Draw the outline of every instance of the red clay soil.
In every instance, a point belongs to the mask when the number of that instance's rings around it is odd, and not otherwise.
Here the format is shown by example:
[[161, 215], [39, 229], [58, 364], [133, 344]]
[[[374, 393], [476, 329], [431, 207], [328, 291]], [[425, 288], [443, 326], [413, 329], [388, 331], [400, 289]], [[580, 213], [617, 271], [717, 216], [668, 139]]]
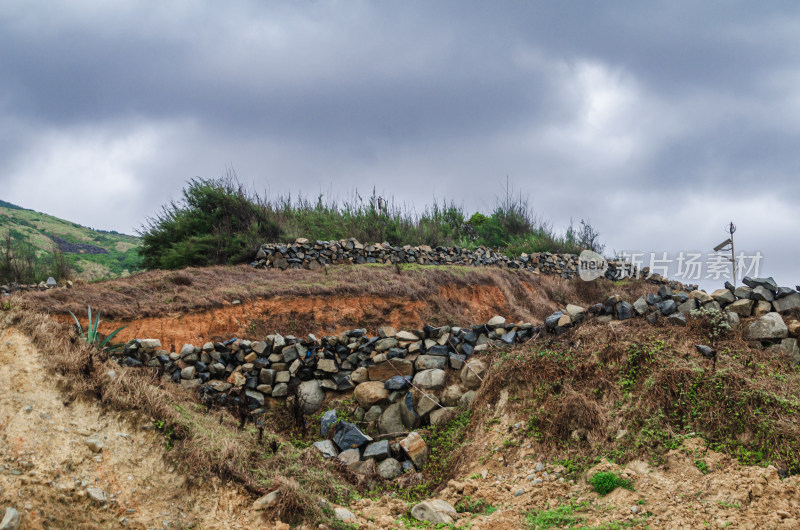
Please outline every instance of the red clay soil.
[[[519, 320], [529, 315], [513, 302], [509, 304], [501, 289], [495, 285], [478, 285], [473, 287], [459, 286], [441, 286], [435, 300], [413, 300], [375, 296], [284, 296], [225, 305], [200, 312], [143, 318], [131, 321], [123, 320], [112, 320], [101, 323], [101, 333], [127, 325], [115, 338], [115, 342], [138, 338], [159, 338], [167, 351], [178, 351], [184, 343], [198, 345], [208, 341], [224, 340], [233, 337], [260, 340], [270, 333], [293, 334], [301, 337], [309, 333], [324, 336], [359, 327], [366, 327], [370, 333], [375, 333], [380, 326], [389, 325], [399, 329], [417, 329], [428, 323], [465, 325], [485, 321], [497, 314]], [[53, 315], [58, 320], [71, 322], [71, 316]], [[446, 303], [447, 316], [438, 311]]]

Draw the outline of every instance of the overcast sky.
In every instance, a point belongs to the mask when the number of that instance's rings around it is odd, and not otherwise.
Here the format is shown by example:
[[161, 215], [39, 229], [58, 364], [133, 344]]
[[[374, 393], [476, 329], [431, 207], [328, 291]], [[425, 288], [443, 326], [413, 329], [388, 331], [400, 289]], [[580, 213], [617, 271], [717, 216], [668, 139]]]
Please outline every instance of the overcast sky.
[[435, 198], [454, 200], [469, 210], [489, 211], [508, 181], [528, 198], [537, 215], [562, 230], [571, 219], [589, 218], [606, 244], [606, 251], [707, 251], [726, 238], [725, 225], [734, 220], [738, 249], [762, 252], [761, 272], [789, 286], [799, 282], [800, 214], [800, 4], [795, 2], [669, 1], [562, 2], [298, 1], [163, 2], [3, 0], [0, 4], [0, 199], [90, 226], [132, 233], [169, 198], [178, 198], [187, 178], [217, 178], [232, 166], [241, 180], [271, 194], [327, 194], [341, 199], [372, 190], [419, 210]]

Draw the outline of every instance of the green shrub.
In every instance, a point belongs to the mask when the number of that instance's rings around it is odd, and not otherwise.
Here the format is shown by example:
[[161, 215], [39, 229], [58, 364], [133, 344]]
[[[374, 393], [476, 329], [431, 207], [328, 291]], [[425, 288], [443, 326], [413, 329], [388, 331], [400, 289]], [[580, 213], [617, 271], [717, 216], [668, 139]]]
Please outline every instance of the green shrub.
[[600, 496], [605, 496], [620, 486], [625, 489], [633, 490], [633, 485], [632, 481], [621, 478], [612, 472], [600, 472], [590, 477], [589, 482]]
[[174, 269], [189, 266], [202, 266], [241, 262], [252, 258], [259, 244], [277, 238], [280, 234], [280, 230], [270, 217], [267, 209], [255, 195], [250, 195], [232, 176], [216, 180], [193, 179], [183, 191], [183, 199], [181, 203], [170, 202], [149, 224], [143, 231], [141, 252], [144, 266], [148, 268]]

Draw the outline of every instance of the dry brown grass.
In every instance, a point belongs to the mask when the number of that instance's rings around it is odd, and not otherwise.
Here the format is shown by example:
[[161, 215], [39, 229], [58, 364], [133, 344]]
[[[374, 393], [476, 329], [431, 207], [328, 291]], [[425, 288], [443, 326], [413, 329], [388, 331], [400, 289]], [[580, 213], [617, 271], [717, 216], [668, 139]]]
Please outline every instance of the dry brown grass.
[[294, 446], [279, 433], [271, 430], [275, 422], [265, 421], [265, 433], [262, 438], [255, 427], [238, 428], [238, 420], [226, 410], [216, 409], [211, 412], [194, 397], [179, 386], [156, 379], [151, 371], [121, 367], [80, 341], [71, 327], [56, 321], [36, 309], [32, 302], [14, 298], [18, 305], [12, 312], [3, 312], [3, 318], [11, 314], [11, 324], [28, 335], [44, 355], [49, 366], [64, 377], [64, 391], [71, 398], [96, 400], [109, 409], [124, 412], [134, 425], [157, 423], [170, 450], [170, 456], [184, 474], [199, 481], [209, 474], [240, 484], [256, 496], [280, 488], [284, 494], [282, 503], [276, 508], [286, 521], [327, 521], [318, 502], [319, 498], [343, 501], [354, 487], [355, 476], [325, 460], [313, 449], [300, 450]]
[[[244, 302], [263, 299], [318, 297], [375, 297], [403, 301], [424, 301], [420, 317], [435, 325], [473, 324], [469, 300], [460, 301], [459, 297], [467, 298], [470, 291], [477, 286], [496, 288], [502, 296], [494, 300], [479, 300], [484, 308], [517, 320], [540, 322], [548, 315], [569, 303], [588, 305], [601, 301], [610, 294], [617, 293], [631, 300], [640, 294], [655, 291], [657, 287], [640, 281], [617, 284], [604, 279], [588, 282], [575, 279], [568, 281], [556, 276], [535, 275], [526, 271], [492, 268], [425, 266], [408, 266], [399, 275], [395, 267], [387, 265], [341, 266], [314, 271], [302, 270], [258, 270], [245, 266], [191, 268], [178, 271], [150, 271], [123, 278], [94, 283], [83, 283], [70, 290], [58, 290], [23, 294], [41, 311], [66, 315], [68, 310], [82, 316], [88, 306], [101, 309], [105, 319], [128, 322], [137, 319], [198, 312], [223, 306], [237, 300]], [[363, 321], [351, 324], [366, 327], [382, 325], [383, 314], [362, 315]], [[253, 321], [269, 328], [271, 322]]]
[[[623, 462], [644, 456], [656, 461], [684, 435], [694, 432], [706, 439], [715, 450], [726, 451], [745, 463], [765, 465], [771, 463], [794, 474], [800, 472], [800, 427], [795, 420], [800, 410], [800, 371], [787, 360], [761, 349], [750, 348], [738, 329], [717, 342], [718, 360], [715, 366], [696, 352], [694, 344], [709, 343], [701, 322], [691, 320], [687, 328], [652, 326], [640, 319], [606, 324], [591, 321], [559, 339], [542, 338], [504, 353], [493, 353], [493, 367], [479, 393], [475, 410], [483, 410], [487, 404], [494, 403], [504, 388], [515, 398], [514, 413], [528, 423], [526, 438], [534, 444], [536, 452], [550, 458], [570, 458], [588, 464], [601, 455]], [[475, 418], [471, 427], [476, 432], [483, 427], [481, 418]]]

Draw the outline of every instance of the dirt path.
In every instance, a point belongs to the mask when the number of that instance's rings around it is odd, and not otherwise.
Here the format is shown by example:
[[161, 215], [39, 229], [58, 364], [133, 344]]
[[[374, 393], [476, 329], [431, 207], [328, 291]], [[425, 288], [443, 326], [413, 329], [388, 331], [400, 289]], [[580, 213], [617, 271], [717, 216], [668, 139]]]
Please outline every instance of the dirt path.
[[234, 487], [212, 480], [192, 485], [171, 467], [162, 436], [150, 429], [133, 426], [114, 414], [106, 413], [95, 403], [76, 401], [67, 404], [57, 386], [57, 376], [48, 371], [36, 349], [24, 334], [7, 328], [0, 336], [0, 518], [5, 507], [13, 507], [22, 514], [22, 528], [186, 528], [190, 527], [243, 529], [264, 527], [251, 508], [251, 500]]

